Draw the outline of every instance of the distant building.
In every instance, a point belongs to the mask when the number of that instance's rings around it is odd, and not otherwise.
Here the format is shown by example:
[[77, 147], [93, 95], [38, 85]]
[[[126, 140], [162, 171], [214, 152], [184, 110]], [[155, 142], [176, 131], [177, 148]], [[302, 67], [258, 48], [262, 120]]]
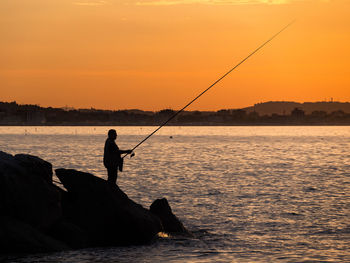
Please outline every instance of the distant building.
[[297, 118], [301, 118], [305, 116], [305, 112], [302, 110], [298, 108], [296, 108], [291, 112], [291, 116]]

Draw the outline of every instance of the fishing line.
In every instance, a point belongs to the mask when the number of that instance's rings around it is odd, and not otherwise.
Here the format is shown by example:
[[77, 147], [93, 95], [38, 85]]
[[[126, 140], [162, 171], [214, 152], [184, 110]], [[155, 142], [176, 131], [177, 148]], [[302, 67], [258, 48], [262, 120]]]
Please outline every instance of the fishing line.
[[[182, 108], [175, 113], [167, 120], [151, 133], [130, 150], [133, 151], [137, 148], [154, 134], [173, 119], [204, 94], [228, 75], [247, 60], [262, 48], [276, 37], [296, 21], [292, 21], [271, 37], [252, 52], [227, 72], [223, 75], [207, 88], [188, 103]], [[126, 157], [130, 153], [126, 153], [122, 158]]]

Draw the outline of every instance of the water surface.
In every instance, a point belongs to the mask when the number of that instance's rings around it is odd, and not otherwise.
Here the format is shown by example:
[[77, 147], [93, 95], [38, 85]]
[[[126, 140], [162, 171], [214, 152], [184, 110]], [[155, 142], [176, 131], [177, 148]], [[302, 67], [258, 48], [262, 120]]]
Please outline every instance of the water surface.
[[[157, 198], [166, 197], [175, 213], [194, 234], [193, 238], [172, 237], [162, 238], [147, 246], [116, 248], [96, 248], [58, 253], [33, 255], [11, 258], [9, 262], [199, 262], [350, 262], [350, 127], [272, 127], [165, 127], [138, 148], [134, 158], [126, 160], [123, 173], [119, 174], [118, 183], [131, 199], [147, 207]], [[25, 153], [36, 155], [52, 163], [55, 168], [74, 168], [106, 178], [106, 172], [102, 163], [103, 147], [109, 127], [0, 127], [0, 149], [12, 154]], [[120, 148], [132, 148], [156, 127], [115, 127], [118, 132], [117, 142]]]

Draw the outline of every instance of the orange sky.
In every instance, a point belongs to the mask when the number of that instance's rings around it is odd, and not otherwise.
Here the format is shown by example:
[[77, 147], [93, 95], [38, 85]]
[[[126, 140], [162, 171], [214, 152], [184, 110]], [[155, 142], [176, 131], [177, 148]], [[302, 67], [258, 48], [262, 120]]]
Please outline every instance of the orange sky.
[[332, 98], [338, 101], [350, 101], [350, 1], [256, 0], [108, 0], [0, 0], [0, 101], [16, 101], [20, 103], [59, 107], [67, 105], [79, 108], [126, 109], [160, 110], [166, 108], [179, 109], [268, 38], [295, 18], [296, 23], [191, 106], [188, 110], [213, 110], [246, 107], [258, 102], [277, 100], [299, 101], [319, 101]]

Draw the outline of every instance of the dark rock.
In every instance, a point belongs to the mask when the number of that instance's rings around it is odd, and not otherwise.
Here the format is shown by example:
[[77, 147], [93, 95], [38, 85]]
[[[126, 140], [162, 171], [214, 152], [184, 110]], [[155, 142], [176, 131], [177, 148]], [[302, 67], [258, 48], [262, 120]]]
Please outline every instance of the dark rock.
[[27, 173], [34, 174], [40, 177], [46, 181], [50, 184], [52, 184], [52, 177], [53, 173], [52, 169], [52, 165], [48, 162], [38, 157], [26, 154], [18, 154], [14, 156], [14, 157], [18, 164], [24, 168], [25, 170], [26, 168]]
[[36, 252], [59, 251], [69, 249], [66, 245], [44, 234], [28, 224], [22, 222], [10, 217], [4, 216], [0, 216], [0, 253], [15, 253]]
[[29, 224], [41, 231], [45, 231], [51, 228], [62, 216], [62, 211], [61, 207], [60, 194], [54, 186], [49, 182], [52, 177], [52, 173], [51, 164], [37, 157], [26, 155], [19, 155], [13, 156], [0, 151], [0, 202], [1, 206], [0, 215], [7, 215]]
[[157, 215], [160, 219], [163, 227], [163, 231], [167, 233], [173, 234], [175, 233], [188, 234], [190, 235], [189, 231], [185, 228], [179, 219], [173, 214], [168, 202], [166, 198], [161, 198], [163, 199], [158, 199], [154, 201], [150, 207], [150, 211], [154, 214]]
[[88, 238], [87, 233], [77, 226], [69, 222], [63, 220], [55, 224], [52, 228], [48, 233], [50, 236], [68, 245], [70, 248], [77, 249], [85, 248], [89, 246]]
[[63, 209], [63, 213], [66, 220], [78, 226], [88, 234], [90, 244], [94, 246], [102, 246], [143, 244], [149, 242], [162, 230], [159, 218], [152, 214], [146, 209], [129, 199], [126, 194], [121, 191], [117, 185], [112, 186], [102, 179], [87, 173], [66, 169], [57, 169], [56, 174], [67, 190], [67, 194], [62, 198]]

